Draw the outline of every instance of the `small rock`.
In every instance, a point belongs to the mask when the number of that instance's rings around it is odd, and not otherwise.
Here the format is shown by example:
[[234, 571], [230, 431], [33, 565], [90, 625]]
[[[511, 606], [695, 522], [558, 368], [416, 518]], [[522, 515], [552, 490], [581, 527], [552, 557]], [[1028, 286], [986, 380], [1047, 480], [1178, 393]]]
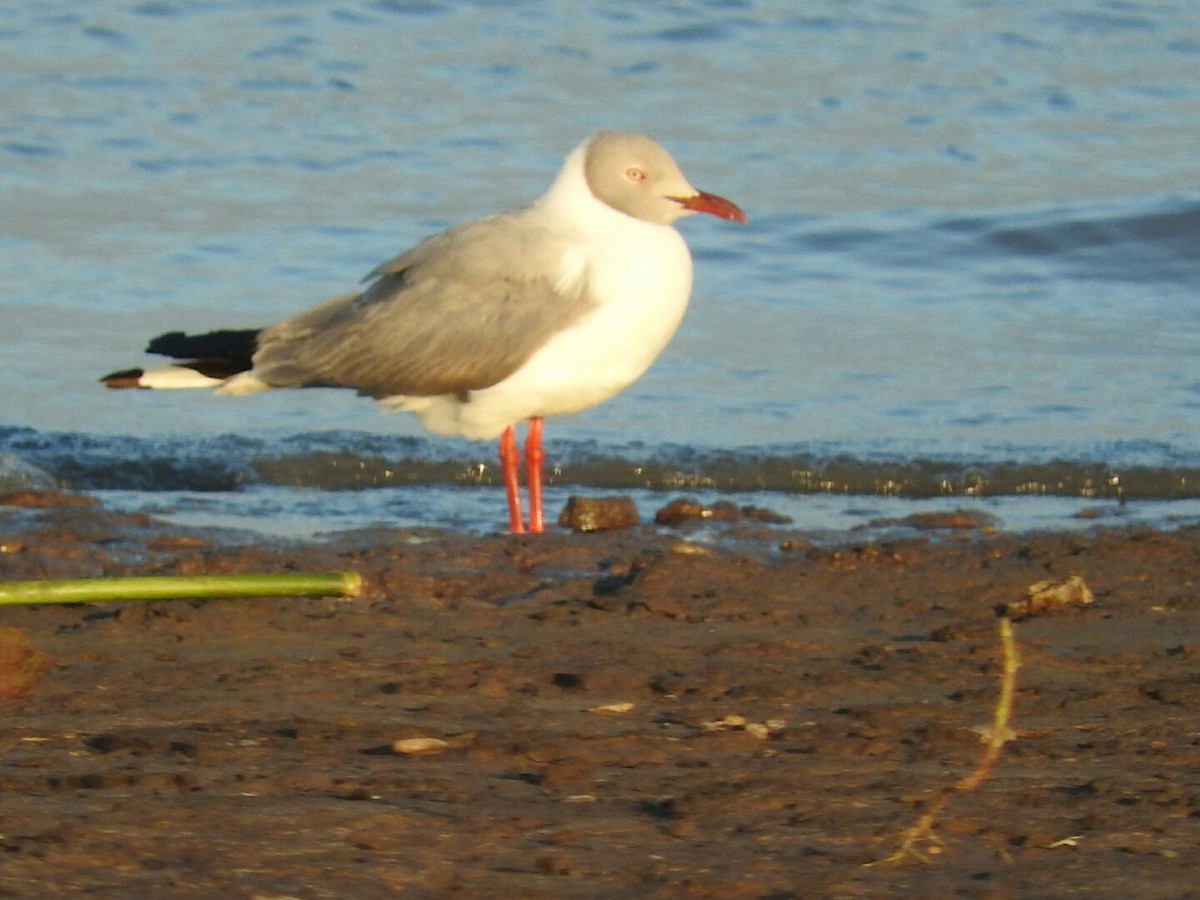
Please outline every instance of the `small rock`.
[[899, 520], [900, 523], [918, 530], [995, 530], [997, 523], [996, 518], [984, 512], [964, 509], [945, 512], [936, 512], [916, 513]]
[[730, 501], [719, 501], [708, 507], [689, 499], [678, 499], [672, 501], [656, 513], [655, 520], [657, 524], [672, 527], [676, 527], [685, 523], [700, 520], [734, 522], [746, 520], [766, 524], [786, 524], [792, 521], [790, 518], [766, 509], [750, 506], [740, 508]]
[[1027, 618], [1064, 607], [1082, 607], [1094, 603], [1094, 595], [1079, 576], [1071, 576], [1063, 581], [1044, 580], [1031, 585], [1027, 590], [1027, 597], [1023, 600], [1012, 603], [999, 605], [996, 610], [998, 614], [1017, 620]]
[[657, 511], [654, 519], [657, 524], [669, 526], [675, 526], [686, 522], [709, 517], [712, 513], [697, 502], [684, 499], [672, 500], [668, 505]]
[[628, 497], [588, 498], [571, 496], [558, 518], [559, 525], [581, 532], [589, 532], [621, 529], [636, 526], [639, 522], [639, 516], [633, 501]]
[[720, 501], [708, 507], [689, 499], [678, 499], [671, 502], [656, 513], [655, 520], [657, 524], [673, 527], [691, 521], [700, 520], [735, 521], [741, 518], [741, 511], [730, 501]]

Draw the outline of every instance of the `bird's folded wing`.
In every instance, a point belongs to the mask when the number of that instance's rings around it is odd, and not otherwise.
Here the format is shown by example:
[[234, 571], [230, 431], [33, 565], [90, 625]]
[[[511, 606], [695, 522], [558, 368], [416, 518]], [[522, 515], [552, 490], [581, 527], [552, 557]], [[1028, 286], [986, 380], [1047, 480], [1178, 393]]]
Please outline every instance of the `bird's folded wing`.
[[517, 214], [483, 219], [440, 234], [389, 261], [372, 273], [375, 280], [360, 294], [336, 298], [262, 331], [254, 361], [254, 376], [276, 387], [318, 385], [349, 387], [374, 397], [454, 394], [488, 387], [511, 375], [553, 335], [578, 320], [591, 308], [583, 271], [570, 278], [563, 261], [569, 246]]

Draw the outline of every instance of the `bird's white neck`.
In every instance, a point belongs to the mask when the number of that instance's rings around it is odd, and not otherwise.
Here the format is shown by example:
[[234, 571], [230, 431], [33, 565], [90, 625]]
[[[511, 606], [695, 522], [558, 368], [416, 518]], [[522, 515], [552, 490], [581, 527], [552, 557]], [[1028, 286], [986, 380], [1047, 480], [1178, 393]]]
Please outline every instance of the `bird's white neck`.
[[632, 223], [655, 228], [670, 226], [658, 226], [642, 221], [617, 210], [595, 196], [588, 185], [585, 170], [585, 161], [588, 149], [588, 141], [575, 148], [566, 158], [558, 174], [545, 193], [529, 207], [557, 220], [561, 227], [573, 230], [581, 236], [597, 236], [617, 230], [628, 230]]

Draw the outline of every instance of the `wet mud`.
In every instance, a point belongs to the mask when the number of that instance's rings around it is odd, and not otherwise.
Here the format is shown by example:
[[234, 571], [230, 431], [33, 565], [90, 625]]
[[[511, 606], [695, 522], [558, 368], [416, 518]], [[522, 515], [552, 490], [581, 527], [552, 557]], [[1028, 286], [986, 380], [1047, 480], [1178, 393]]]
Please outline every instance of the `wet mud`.
[[[1005, 536], [984, 528], [937, 529], [909, 538], [825, 546], [760, 522], [733, 523], [713, 541], [653, 525], [608, 533], [478, 537], [378, 529], [307, 543], [243, 543], [93, 506], [53, 504], [0, 510], [0, 581], [156, 574], [358, 570], [367, 584], [361, 598], [213, 600], [3, 607], [0, 624], [29, 644], [1, 655], [19, 683], [0, 704], [0, 896], [705, 898], [980, 897], [1187, 897], [1200, 883], [1200, 529]], [[973, 770], [984, 751], [979, 732], [991, 720], [1003, 668], [995, 608], [1022, 600], [1031, 585], [1076, 576], [1091, 592], [1093, 603], [1053, 609], [1014, 625], [1021, 662], [1009, 744], [978, 789], [949, 796], [919, 857], [880, 866], [931, 801]]]

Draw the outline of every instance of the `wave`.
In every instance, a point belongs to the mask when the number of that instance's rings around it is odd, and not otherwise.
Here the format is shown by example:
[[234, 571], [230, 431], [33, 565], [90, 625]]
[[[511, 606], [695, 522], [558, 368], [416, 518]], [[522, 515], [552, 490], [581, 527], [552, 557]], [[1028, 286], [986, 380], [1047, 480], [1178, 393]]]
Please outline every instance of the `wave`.
[[[671, 445], [602, 447], [591, 442], [557, 442], [549, 445], [548, 483], [589, 488], [673, 492], [688, 490], [862, 495], [908, 498], [950, 497], [1047, 496], [1119, 500], [1200, 499], [1200, 466], [1192, 460], [1174, 458], [1170, 448], [1156, 445], [1116, 445], [1079, 453], [1073, 459], [1029, 449], [958, 458], [897, 458], [866, 448], [777, 447], [707, 450]], [[277, 440], [231, 435], [203, 438], [142, 439], [138, 437], [48, 433], [12, 428], [0, 430], [0, 492], [50, 485], [85, 490], [108, 490], [221, 492], [257, 485], [354, 491], [410, 485], [499, 485], [495, 461], [486, 445], [340, 431], [297, 435]]]
[[1049, 209], [1037, 212], [948, 220], [936, 226], [941, 232], [975, 238], [975, 253], [986, 255], [997, 254], [1013, 257], [1036, 257], [1042, 262], [1060, 263], [1072, 277], [1086, 279], [1193, 282], [1200, 273], [1200, 200], [1187, 195], [1162, 198], [1138, 198], [1117, 204]]

